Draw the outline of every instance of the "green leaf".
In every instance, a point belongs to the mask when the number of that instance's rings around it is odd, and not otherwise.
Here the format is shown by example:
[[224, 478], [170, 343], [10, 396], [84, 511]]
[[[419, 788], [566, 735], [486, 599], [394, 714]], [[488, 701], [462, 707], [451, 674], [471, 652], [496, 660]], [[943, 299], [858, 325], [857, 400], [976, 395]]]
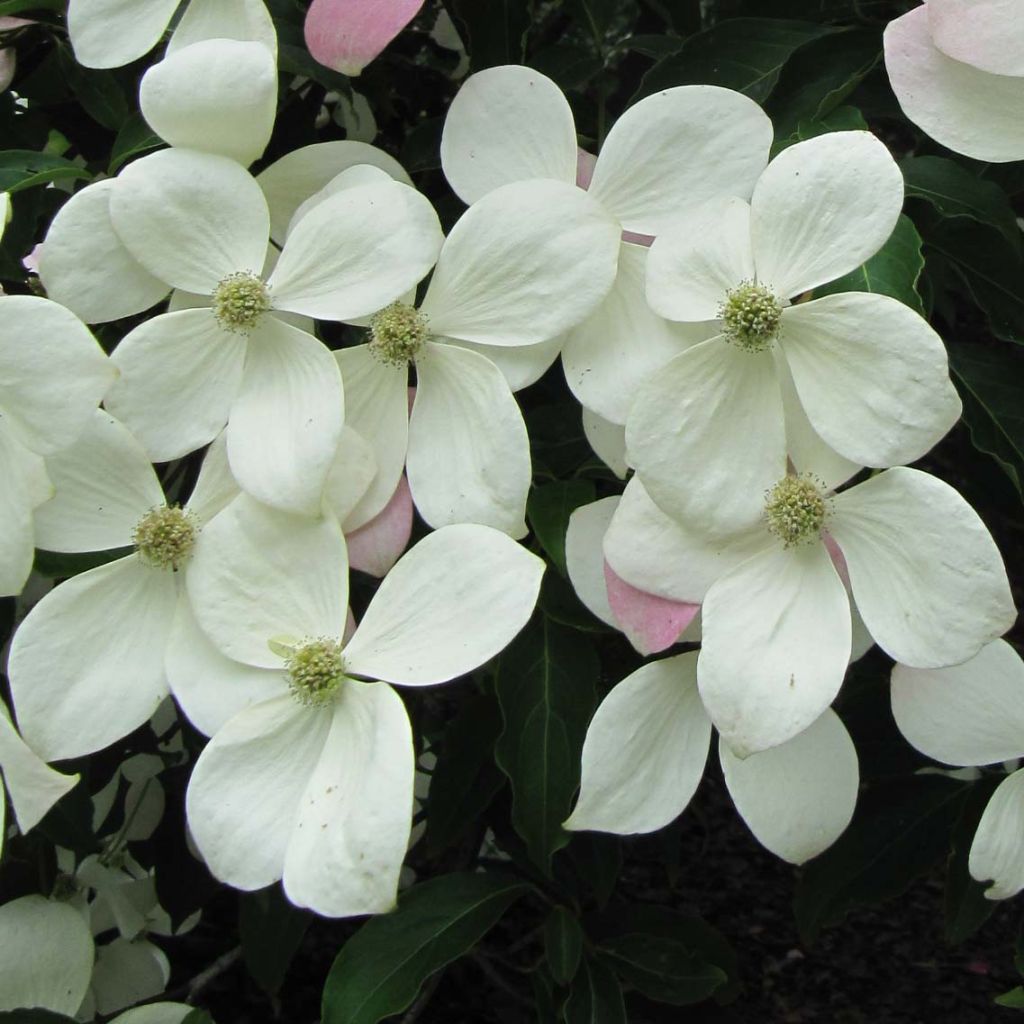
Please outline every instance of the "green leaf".
[[595, 684], [600, 667], [590, 642], [575, 632], [543, 618], [532, 622], [500, 657], [496, 679], [496, 689], [505, 725], [495, 751], [497, 763], [512, 783], [513, 799], [512, 824], [525, 843], [531, 860], [546, 873], [550, 873], [550, 856], [569, 840], [561, 825], [570, 812], [572, 799], [579, 782], [582, 744], [596, 699]]
[[639, 10], [636, 0], [568, 0], [567, 7], [591, 41], [596, 54], [605, 54], [630, 36], [632, 28], [639, 14]]
[[12, 193], [35, 186], [59, 180], [80, 179], [91, 179], [92, 175], [88, 170], [60, 157], [45, 153], [22, 150], [0, 151], [0, 190]]
[[877, 904], [902, 893], [915, 878], [946, 857], [952, 828], [961, 811], [969, 786], [946, 777], [929, 775], [891, 782], [862, 794], [853, 821], [837, 843], [807, 865], [797, 887], [794, 909], [800, 933], [806, 943], [813, 943], [823, 927], [839, 922], [854, 906]]
[[304, 44], [297, 43], [285, 43], [279, 39], [279, 68], [283, 72], [305, 76], [329, 91], [337, 91], [351, 99], [351, 84], [348, 77], [321, 64], [310, 55]]
[[579, 966], [583, 943], [583, 932], [575, 915], [565, 907], [555, 906], [544, 923], [543, 932], [545, 955], [553, 978], [560, 985], [567, 985], [573, 980]]
[[821, 118], [813, 118], [801, 120], [793, 134], [784, 139], [777, 139], [773, 147], [773, 155], [793, 144], [835, 131], [867, 130], [868, 126], [860, 110], [851, 106], [840, 106]]
[[36, 549], [33, 569], [46, 577], [60, 579], [73, 576], [131, 554], [134, 549], [129, 547], [99, 552], [71, 553], [50, 552], [40, 549]]
[[239, 929], [244, 961], [251, 976], [267, 994], [274, 995], [279, 991], [287, 971], [312, 920], [312, 915], [307, 911], [297, 908], [286, 899], [278, 884], [265, 889], [240, 895]]
[[862, 266], [838, 279], [813, 291], [816, 298], [824, 295], [855, 291], [875, 293], [892, 296], [924, 316], [924, 308], [916, 287], [925, 262], [922, 253], [922, 241], [913, 222], [905, 215], [901, 214], [892, 235], [882, 248]]
[[527, 517], [530, 525], [542, 547], [549, 556], [561, 575], [566, 576], [565, 542], [569, 519], [575, 509], [596, 499], [596, 491], [593, 482], [585, 480], [552, 481], [535, 487], [530, 492], [527, 507]]
[[113, 144], [108, 171], [111, 176], [115, 175], [124, 164], [137, 155], [165, 145], [162, 139], [151, 130], [141, 114], [134, 114], [123, 124]]
[[18, 14], [28, 11], [45, 9], [59, 11], [63, 11], [66, 6], [66, 0], [3, 0], [0, 4], [0, 16], [5, 16]]
[[986, 777], [974, 783], [967, 798], [963, 812], [953, 831], [951, 854], [947, 865], [945, 895], [945, 928], [947, 941], [954, 944], [962, 942], [972, 935], [990, 917], [998, 903], [985, 898], [984, 893], [988, 886], [977, 881], [970, 875], [968, 868], [969, 851], [981, 817], [1000, 780], [996, 777]]
[[532, 22], [528, 5], [519, 0], [445, 0], [445, 4], [463, 39], [474, 71], [493, 66], [522, 63], [525, 56], [525, 38]]
[[31, 1009], [18, 1009], [7, 1011], [0, 1011], [0, 1024], [76, 1024], [75, 1019], [49, 1010], [38, 1008]]
[[58, 59], [62, 74], [77, 101], [96, 122], [113, 131], [119, 131], [128, 119], [132, 112], [123, 89], [112, 71], [87, 68], [78, 63], [68, 47], [61, 45], [58, 51]]
[[1024, 1009], [1024, 987], [1019, 986], [999, 996], [995, 997], [994, 1002], [1000, 1006], [1017, 1009]]
[[644, 76], [634, 101], [665, 89], [680, 85], [706, 83], [734, 89], [760, 102], [765, 101], [774, 88], [784, 65], [801, 46], [835, 31], [832, 27], [807, 22], [777, 19], [736, 18], [724, 21], [687, 39], [677, 52], [658, 62]]
[[967, 217], [996, 228], [1016, 250], [1020, 248], [1021, 234], [1008, 195], [996, 184], [978, 177], [953, 160], [932, 156], [907, 157], [900, 165], [904, 176], [907, 197], [924, 200], [929, 203], [944, 217]]
[[628, 1024], [621, 987], [615, 973], [599, 961], [588, 957], [577, 975], [563, 1014], [564, 1024]]
[[620, 839], [616, 835], [594, 832], [576, 832], [567, 850], [577, 875], [590, 889], [599, 907], [604, 908], [610, 899], [622, 867], [623, 858]]
[[330, 971], [323, 994], [321, 1024], [374, 1024], [386, 1017], [401, 1012], [411, 1004], [427, 977], [469, 951], [529, 887], [525, 883], [499, 875], [464, 872], [444, 875], [415, 886], [400, 896], [395, 912], [373, 917], [343, 946]]
[[682, 943], [665, 936], [642, 933], [629, 933], [606, 941], [601, 947], [606, 961], [620, 976], [648, 998], [674, 1005], [688, 1005], [703, 1001], [726, 983], [727, 975], [721, 968], [709, 963]]
[[950, 363], [964, 404], [963, 419], [967, 424], [974, 447], [995, 459], [1024, 499], [1024, 355], [1019, 349], [1006, 345], [987, 345], [954, 343], [949, 346]]
[[191, 1011], [183, 1020], [180, 1024], [214, 1024], [213, 1019], [207, 1011], [198, 1008]]

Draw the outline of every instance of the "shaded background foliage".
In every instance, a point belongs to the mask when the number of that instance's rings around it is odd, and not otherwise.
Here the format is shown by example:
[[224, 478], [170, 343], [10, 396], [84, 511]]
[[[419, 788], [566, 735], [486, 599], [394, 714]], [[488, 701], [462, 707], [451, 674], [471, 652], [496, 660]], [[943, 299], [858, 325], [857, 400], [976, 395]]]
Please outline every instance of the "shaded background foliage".
[[[579, 779], [579, 754], [590, 715], [608, 689], [641, 662], [627, 643], [588, 614], [566, 582], [564, 528], [574, 507], [620, 489], [583, 438], [578, 410], [556, 367], [521, 396], [532, 440], [535, 480], [528, 511], [531, 546], [551, 562], [535, 620], [498, 661], [446, 691], [403, 693], [422, 747], [437, 756], [420, 839], [407, 860], [417, 879], [394, 914], [368, 921], [323, 921], [288, 905], [277, 887], [244, 896], [217, 884], [184, 846], [184, 798], [188, 766], [166, 768], [167, 811], [155, 835], [130, 847], [142, 865], [155, 867], [159, 897], [176, 922], [202, 908], [202, 923], [187, 935], [162, 941], [173, 965], [170, 993], [208, 1008], [220, 1023], [275, 1020], [368, 1024], [381, 1019], [612, 1024], [622, 1021], [990, 1021], [1013, 1015], [991, 1001], [1017, 982], [1016, 905], [988, 903], [966, 871], [967, 847], [995, 777], [968, 782], [915, 772], [928, 764], [899, 737], [888, 707], [888, 661], [877, 649], [852, 669], [836, 707], [856, 740], [864, 783], [853, 825], [833, 848], [800, 871], [778, 862], [756, 845], [732, 811], [713, 757], [697, 798], [680, 819], [657, 835], [627, 839], [562, 831]], [[921, 464], [959, 489], [978, 510], [1003, 550], [1019, 604], [1024, 484], [1024, 258], [1017, 219], [1024, 191], [1024, 164], [986, 165], [950, 153], [918, 132], [901, 114], [881, 64], [882, 28], [916, 3], [860, 0], [435, 0], [355, 83], [314, 63], [303, 46], [301, 0], [269, 0], [281, 41], [281, 94], [275, 136], [255, 172], [298, 146], [345, 136], [327, 109], [354, 86], [367, 98], [380, 130], [375, 142], [401, 160], [450, 226], [462, 209], [441, 175], [437, 147], [459, 57], [428, 34], [443, 6], [466, 43], [470, 69], [524, 62], [552, 77], [570, 98], [583, 147], [595, 150], [624, 107], [655, 90], [704, 82], [737, 89], [764, 105], [776, 127], [775, 150], [826, 131], [867, 127], [884, 139], [900, 163], [908, 186], [904, 216], [883, 251], [829, 289], [890, 293], [927, 315], [947, 343], [965, 419]], [[0, 187], [13, 193], [13, 219], [0, 248], [0, 281], [9, 293], [39, 288], [22, 264], [70, 190], [160, 145], [137, 112], [137, 84], [146, 62], [113, 71], [84, 70], [71, 59], [60, 0], [0, 0], [0, 12], [39, 19], [3, 38], [18, 50], [17, 95], [0, 93]], [[83, 855], [100, 848], [91, 826], [91, 798], [128, 754], [156, 749], [147, 727], [99, 756], [71, 765], [84, 779], [32, 834], [12, 841], [0, 869], [0, 900], [52, 889], [58, 880], [54, 843]], [[62, 578], [94, 563], [39, 554], [37, 570]], [[0, 601], [0, 629], [9, 635], [16, 602]], [[125, 331], [123, 322], [97, 331], [109, 349]], [[186, 747], [198, 753], [203, 739], [181, 722]], [[185, 484], [194, 470], [189, 463], [163, 471]], [[354, 583], [357, 611], [371, 591], [364, 578]], [[323, 334], [332, 345], [349, 340], [336, 325]]]

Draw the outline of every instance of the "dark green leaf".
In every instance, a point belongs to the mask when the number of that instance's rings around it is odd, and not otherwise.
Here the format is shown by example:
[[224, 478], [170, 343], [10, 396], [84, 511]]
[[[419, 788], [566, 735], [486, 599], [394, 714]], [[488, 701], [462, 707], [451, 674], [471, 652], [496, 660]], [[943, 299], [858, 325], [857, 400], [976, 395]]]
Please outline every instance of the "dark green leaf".
[[582, 743], [596, 699], [595, 684], [600, 668], [591, 644], [575, 632], [545, 619], [534, 620], [501, 656], [495, 683], [505, 725], [495, 751], [497, 763], [511, 781], [513, 794], [512, 825], [526, 843], [532, 861], [545, 872], [550, 872], [550, 856], [569, 840], [561, 825], [570, 812], [572, 798], [579, 781]]
[[912, 221], [902, 213], [892, 234], [882, 248], [862, 266], [838, 279], [813, 291], [815, 296], [855, 291], [883, 294], [897, 299], [923, 315], [924, 309], [916, 286], [924, 265], [921, 239]]
[[576, 468], [594, 457], [584, 433], [579, 408], [565, 401], [555, 404], [546, 404], [527, 411], [525, 417], [529, 433], [535, 479], [539, 480], [545, 476], [564, 477], [571, 475]]
[[596, 74], [602, 70], [603, 64], [602, 59], [582, 47], [560, 42], [553, 46], [546, 47], [533, 56], [530, 66], [551, 78], [564, 91], [578, 90], [584, 88]]
[[1000, 1006], [1017, 1009], [1024, 1009], [1024, 987], [1019, 986], [995, 998], [994, 1002]]
[[339, 92], [351, 99], [351, 84], [348, 77], [321, 64], [312, 57], [305, 46], [298, 43], [286, 43], [279, 40], [279, 67], [281, 71], [304, 76], [310, 79], [327, 90]]
[[280, 886], [275, 885], [266, 889], [241, 895], [239, 929], [244, 960], [249, 973], [266, 993], [273, 995], [277, 993], [307, 929], [312, 920], [311, 914], [294, 906], [283, 895]]
[[64, 78], [76, 99], [92, 118], [104, 127], [116, 132], [125, 124], [132, 112], [125, 94], [113, 71], [86, 68], [77, 62], [69, 48], [61, 46], [59, 50], [59, 63]]
[[614, 972], [599, 961], [587, 957], [577, 975], [564, 1010], [564, 1024], [627, 1024], [627, 1018], [620, 984]]
[[0, 16], [14, 15], [29, 11], [44, 9], [64, 11], [66, 4], [66, 0], [3, 0], [0, 4]]
[[953, 825], [960, 814], [969, 786], [942, 776], [920, 776], [884, 784], [862, 795], [852, 823], [836, 843], [806, 867], [798, 885], [793, 908], [803, 941], [812, 943], [823, 927], [839, 922], [852, 907], [878, 903], [902, 893], [915, 878], [946, 857]]
[[543, 932], [545, 955], [553, 978], [560, 985], [568, 985], [573, 979], [579, 966], [583, 942], [583, 932], [575, 915], [565, 907], [554, 907], [545, 922]]
[[445, 4], [465, 43], [473, 71], [498, 65], [522, 63], [525, 55], [525, 38], [530, 26], [529, 7], [520, 0], [445, 0]]
[[208, 1012], [198, 1008], [191, 1011], [183, 1020], [180, 1024], [214, 1024], [213, 1019]]
[[590, 39], [596, 53], [605, 54], [629, 36], [639, 12], [636, 0], [568, 0], [567, 8], [575, 16], [584, 32]]
[[35, 1008], [33, 1009], [18, 1009], [0, 1012], [0, 1024], [75, 1024], [75, 1019], [46, 1009]]
[[115, 175], [126, 162], [140, 154], [164, 145], [164, 141], [151, 130], [141, 114], [136, 114], [127, 119], [118, 133], [113, 145], [108, 170], [109, 175]]
[[565, 549], [566, 533], [570, 516], [575, 509], [596, 499], [596, 492], [593, 482], [585, 480], [567, 480], [539, 485], [531, 490], [527, 506], [527, 519], [538, 540], [560, 573], [566, 576]]
[[60, 579], [70, 577], [131, 554], [133, 548], [121, 548], [102, 552], [68, 553], [51, 552], [40, 549], [36, 550], [33, 568], [42, 575], [51, 578]]
[[969, 850], [979, 822], [991, 796], [1000, 781], [997, 777], [986, 777], [974, 783], [967, 798], [963, 812], [953, 831], [951, 854], [947, 866], [945, 896], [945, 923], [947, 940], [951, 943], [960, 943], [972, 935], [991, 916], [997, 905], [996, 901], [986, 899], [984, 895], [987, 885], [976, 881], [970, 874], [968, 868]]
[[635, 100], [678, 85], [705, 83], [736, 89], [761, 103], [770, 95], [778, 80], [782, 68], [798, 48], [833, 31], [831, 27], [806, 22], [776, 19], [737, 18], [724, 21], [687, 39], [677, 52], [654, 65], [643, 78]]
[[726, 983], [727, 976], [725, 972], [688, 948], [685, 944], [665, 936], [634, 932], [607, 939], [601, 946], [605, 959], [623, 979], [649, 998], [674, 1005], [687, 1005], [703, 1001]]
[[0, 152], [0, 190], [12, 193], [28, 188], [58, 180], [81, 179], [91, 179], [92, 175], [85, 168], [80, 167], [65, 159], [48, 153], [40, 153], [23, 150], [9, 150]]
[[443, 124], [443, 118], [428, 118], [419, 123], [406, 134], [401, 153], [401, 163], [411, 174], [429, 170], [435, 170], [441, 167], [440, 152], [440, 143]]
[[630, 50], [654, 59], [659, 60], [678, 52], [683, 44], [684, 40], [678, 36], [637, 34], [630, 37], [627, 43]]
[[396, 911], [370, 919], [342, 948], [331, 968], [323, 994], [322, 1024], [373, 1024], [410, 1006], [424, 981], [433, 973], [468, 952], [528, 888], [527, 884], [504, 876], [466, 872], [441, 876], [413, 887], [400, 897]]
[[83, 856], [100, 851], [100, 844], [93, 830], [93, 802], [84, 785], [80, 782], [49, 810], [37, 827], [38, 831], [56, 845], [69, 849]]
[[599, 907], [603, 908], [611, 897], [622, 866], [622, 854], [621, 843], [618, 836], [594, 832], [579, 832], [574, 835], [568, 849], [568, 853], [578, 875], [590, 888]]
[[772, 153], [777, 153], [790, 145], [834, 131], [867, 130], [868, 126], [860, 110], [851, 106], [840, 106], [821, 118], [801, 120], [793, 134], [784, 140], [777, 140]]

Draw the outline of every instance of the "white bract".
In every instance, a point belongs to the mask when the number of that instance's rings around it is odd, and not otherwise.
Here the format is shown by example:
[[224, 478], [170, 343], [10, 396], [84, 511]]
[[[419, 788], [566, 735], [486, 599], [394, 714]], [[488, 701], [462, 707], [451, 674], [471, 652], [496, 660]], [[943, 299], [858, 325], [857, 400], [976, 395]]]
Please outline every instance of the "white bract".
[[[954, 766], [994, 765], [1024, 757], [1024, 661], [1005, 640], [997, 640], [984, 647], [977, 655], [962, 664], [940, 669], [917, 669], [898, 664], [893, 668], [891, 698], [894, 718], [901, 732], [916, 749], [936, 760]], [[987, 804], [973, 839], [968, 862], [970, 874], [979, 881], [992, 881], [984, 895], [990, 899], [1006, 899], [1024, 889], [1024, 769], [1015, 770], [1001, 783]]]
[[809, 475], [782, 477], [762, 500], [759, 521], [743, 532], [718, 541], [663, 514], [636, 479], [629, 484], [604, 540], [604, 554], [614, 571], [635, 587], [673, 600], [702, 603], [703, 644], [698, 669], [701, 696], [714, 723], [735, 753], [744, 756], [786, 742], [816, 720], [837, 694], [854, 650], [851, 603], [841, 573], [848, 573], [850, 591], [869, 634], [895, 661], [929, 669], [964, 661], [1013, 624], [1015, 612], [1002, 560], [984, 524], [958, 493], [942, 481], [913, 469], [896, 467], [838, 494], [831, 494]]
[[827, 134], [792, 146], [776, 157], [757, 181], [750, 204], [737, 198], [711, 201], [654, 241], [648, 263], [647, 296], [654, 310], [673, 321], [716, 321], [716, 336], [675, 357], [640, 388], [625, 430], [629, 458], [655, 501], [696, 528], [724, 535], [747, 526], [760, 516], [760, 496], [783, 475], [794, 446], [787, 418], [804, 417], [817, 441], [856, 465], [886, 467], [914, 460], [931, 448], [957, 420], [962, 406], [949, 377], [945, 347], [926, 321], [904, 304], [885, 295], [851, 292], [791, 304], [791, 300], [856, 268], [881, 248], [893, 230], [903, 201], [902, 177], [886, 147], [866, 131]]
[[340, 529], [333, 519], [310, 520], [269, 509], [242, 495], [206, 529], [187, 582], [197, 620], [234, 669], [230, 678], [208, 677], [208, 686], [274, 693], [236, 714], [219, 729], [197, 762], [188, 788], [187, 809], [191, 834], [214, 875], [243, 890], [259, 889], [281, 879], [290, 901], [332, 917], [391, 909], [410, 832], [415, 755], [406, 709], [389, 684], [431, 686], [470, 672], [503, 649], [528, 620], [537, 598], [544, 563], [495, 529], [477, 525], [447, 526], [427, 536], [399, 561], [383, 582], [353, 636], [345, 641], [348, 560]]
[[[643, 295], [643, 274], [647, 251], [637, 238], [656, 235], [684, 211], [716, 196], [749, 196], [758, 175], [765, 167], [772, 138], [772, 124], [757, 104], [737, 92], [712, 86], [684, 86], [648, 96], [626, 111], [613, 126], [594, 164], [579, 177], [575, 124], [569, 104], [557, 85], [539, 72], [518, 65], [482, 70], [468, 79], [449, 108], [442, 137], [441, 156], [445, 175], [459, 197], [471, 204], [506, 183], [544, 177], [585, 187], [622, 239], [617, 280], [602, 305], [566, 335], [563, 356], [566, 378], [580, 402], [610, 420], [623, 424], [637, 384], [676, 354], [708, 336], [706, 329], [669, 323], [651, 312]], [[533, 371], [537, 377], [547, 366], [542, 357]]]
[[122, 376], [107, 397], [107, 407], [134, 432], [155, 462], [176, 458], [207, 443], [227, 423], [228, 457], [239, 485], [267, 504], [315, 515], [343, 424], [343, 390], [336, 360], [316, 338], [286, 322], [278, 313], [296, 313], [321, 319], [346, 320], [371, 313], [411, 289], [431, 268], [442, 240], [435, 212], [419, 193], [382, 175], [368, 183], [360, 177], [310, 210], [295, 224], [268, 280], [261, 277], [269, 235], [269, 212], [259, 185], [242, 167], [226, 158], [184, 150], [167, 150], [135, 162], [122, 173], [109, 193], [110, 220], [128, 252], [156, 278], [183, 290], [210, 298], [211, 307], [184, 309], [154, 317], [125, 336], [112, 357]]

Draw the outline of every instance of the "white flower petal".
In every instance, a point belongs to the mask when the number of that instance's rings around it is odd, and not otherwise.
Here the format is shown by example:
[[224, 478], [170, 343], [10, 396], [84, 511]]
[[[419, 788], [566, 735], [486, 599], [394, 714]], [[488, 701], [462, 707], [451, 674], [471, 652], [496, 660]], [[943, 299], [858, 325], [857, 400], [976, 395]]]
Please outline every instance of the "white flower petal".
[[49, 298], [65, 306], [88, 323], [106, 322], [137, 314], [153, 306], [168, 294], [170, 286], [152, 275], [131, 254], [113, 228], [109, 211], [110, 196], [117, 183], [112, 179], [105, 179], [89, 185], [71, 197], [61, 208], [51, 223], [39, 255], [38, 272]]
[[460, 339], [446, 339], [453, 344], [476, 352], [488, 359], [500, 370], [514, 393], [537, 382], [553, 364], [560, 354], [566, 335], [559, 335], [547, 341], [520, 347], [476, 344]]
[[783, 744], [741, 760], [723, 743], [719, 744], [720, 761], [727, 786], [738, 811], [759, 842], [777, 856], [793, 864], [801, 864], [823, 852], [842, 834], [852, 818], [859, 788], [859, 770], [856, 750], [844, 725], [831, 709], [827, 710], [806, 729]]
[[75, 576], [51, 591], [31, 611], [13, 637], [8, 666], [12, 696], [20, 730], [30, 746], [47, 761], [76, 757], [103, 749], [144, 723], [167, 695], [163, 658], [179, 595], [178, 581], [171, 572], [148, 567], [134, 554]]
[[190, 833], [211, 872], [222, 881], [246, 891], [262, 888], [280, 879], [284, 870], [286, 851], [299, 816], [303, 795], [320, 759], [334, 719], [326, 709], [301, 706], [290, 694], [276, 697], [241, 711], [219, 730], [201, 754], [194, 767], [186, 795], [186, 809]]
[[1024, 768], [1013, 773], [1001, 783], [991, 798], [978, 825], [969, 854], [968, 868], [972, 877], [981, 882], [992, 880], [992, 884], [984, 893], [989, 900], [1005, 899], [1015, 895], [1024, 888], [1024, 851], [1021, 838], [1024, 834]]
[[840, 689], [851, 653], [851, 616], [846, 592], [823, 544], [815, 543], [787, 549], [777, 544], [730, 571], [710, 588], [702, 608], [703, 644], [698, 665], [700, 691], [709, 715], [734, 753], [741, 757], [776, 746], [801, 733], [824, 712]]
[[202, 464], [194, 487], [186, 505], [189, 511], [196, 516], [201, 525], [209, 521], [237, 496], [239, 489], [231, 473], [227, 457], [226, 435], [222, 432], [213, 441], [204, 455]]
[[265, 506], [242, 494], [208, 524], [200, 534], [187, 576], [188, 592], [196, 620], [222, 653], [245, 664], [267, 668], [280, 668], [283, 660], [267, 646], [270, 639], [340, 638], [345, 622], [348, 591], [348, 567], [344, 542], [338, 523], [331, 517], [313, 519], [297, 516]]
[[624, 480], [629, 468], [626, 451], [624, 426], [609, 421], [584, 406], [582, 413], [582, 423], [585, 437], [596, 455], [620, 480]]
[[946, 483], [916, 470], [897, 466], [837, 496], [828, 529], [845, 555], [856, 603], [875, 641], [896, 661], [918, 668], [935, 668], [963, 662], [978, 652], [984, 644], [1002, 635], [1014, 622], [1015, 612], [1002, 559], [985, 525], [962, 497]]
[[73, 552], [99, 551], [130, 545], [135, 527], [148, 510], [165, 503], [164, 493], [144, 449], [121, 423], [103, 411], [96, 410], [90, 425], [76, 443], [47, 459], [47, 470], [56, 492], [53, 498], [38, 509], [35, 515], [36, 542], [39, 547], [50, 551]]
[[585, 606], [599, 619], [608, 625], [619, 628], [609, 603], [604, 571], [603, 541], [621, 498], [615, 495], [578, 507], [570, 516], [565, 541], [565, 559], [569, 578], [577, 595]]
[[140, 325], [124, 337], [110, 358], [120, 374], [106, 398], [105, 405], [136, 436], [154, 462], [162, 462], [177, 458], [210, 442], [223, 427], [241, 384], [247, 344], [245, 336], [223, 330], [209, 309], [188, 309], [155, 317]]
[[401, 699], [388, 685], [351, 682], [344, 686], [333, 709], [331, 729], [299, 805], [299, 815], [286, 852], [283, 882], [285, 893], [292, 902], [328, 916], [347, 916], [387, 911], [395, 905], [399, 873], [410, 836], [415, 756], [408, 717]]
[[368, 164], [359, 164], [343, 171], [298, 206], [288, 226], [288, 234], [290, 235], [296, 224], [311, 211], [338, 192], [366, 185], [378, 184], [392, 180], [391, 176], [381, 168]]
[[177, 288], [205, 295], [212, 294], [220, 281], [237, 272], [258, 273], [263, 264], [269, 232], [269, 215], [263, 194], [254, 178], [234, 160], [214, 154], [172, 148], [135, 160], [121, 172], [110, 195], [110, 216], [116, 232], [130, 252], [150, 273]]
[[339, 367], [331, 352], [314, 337], [270, 316], [250, 335], [241, 385], [230, 412], [226, 434], [228, 455], [233, 474], [240, 487], [264, 503], [283, 510], [313, 515], [319, 512], [324, 485], [340, 440], [344, 414], [344, 397]]
[[954, 151], [983, 161], [1005, 162], [1024, 158], [1024, 120], [1019, 116], [1024, 99], [1024, 77], [991, 74], [946, 56], [933, 42], [929, 30], [929, 9], [923, 5], [889, 23], [884, 34], [885, 63], [891, 86], [903, 111], [911, 121], [936, 140]]
[[758, 181], [751, 202], [751, 237], [758, 280], [770, 286], [779, 297], [788, 298], [837, 278], [855, 268], [879, 250], [892, 233], [903, 204], [903, 177], [886, 146], [867, 131], [830, 132], [795, 144], [776, 156]]
[[784, 422], [781, 394], [771, 354], [748, 352], [720, 337], [701, 343], [675, 357], [639, 389], [626, 424], [627, 455], [654, 501], [673, 515], [708, 534], [727, 535], [745, 529], [761, 517], [765, 492], [783, 476], [786, 468]]
[[67, 1015], [76, 1014], [87, 992], [93, 965], [94, 950], [93, 939], [85, 919], [71, 904], [47, 900], [40, 896], [32, 895], [13, 900], [0, 907], [0, 1012], [34, 1006]]
[[269, 283], [274, 307], [328, 320], [348, 320], [377, 311], [403, 295], [426, 275], [436, 259], [444, 238], [435, 212], [426, 198], [408, 186], [393, 181], [342, 190], [312, 209], [291, 231]]
[[149, 68], [140, 83], [139, 101], [143, 116], [154, 132], [171, 145], [224, 155], [246, 166], [261, 156], [270, 139], [276, 114], [277, 96], [277, 69], [273, 54], [263, 44], [216, 38], [194, 43], [177, 50]]
[[146, 1004], [129, 1010], [119, 1015], [110, 1024], [181, 1024], [196, 1009], [190, 1005], [166, 1002]]
[[1024, 76], [1024, 26], [1016, 0], [932, 0], [927, 8], [930, 33], [934, 44], [950, 57], [992, 74], [1012, 76]]
[[540, 179], [509, 184], [480, 200], [461, 216], [442, 247], [421, 311], [428, 318], [432, 333], [484, 344], [516, 346], [547, 341], [581, 322], [605, 298], [615, 279], [620, 232], [617, 224], [584, 192], [569, 184]]
[[417, 362], [418, 387], [409, 426], [407, 473], [416, 506], [423, 519], [434, 528], [450, 523], [477, 522], [496, 527], [516, 538], [526, 535], [525, 508], [531, 475], [529, 442], [521, 411], [499, 370], [483, 356], [456, 346], [431, 343]]
[[344, 528], [346, 518], [362, 499], [376, 474], [376, 462], [371, 444], [346, 424], [342, 430], [324, 486], [323, 495], [324, 504]]
[[466, 203], [473, 203], [500, 186], [521, 180], [543, 178], [574, 184], [577, 164], [576, 130], [571, 109], [558, 85], [539, 72], [522, 66], [505, 66], [487, 69], [468, 78], [449, 107], [441, 139], [441, 162], [447, 180], [458, 196]]
[[76, 60], [87, 67], [98, 68], [114, 68], [130, 63], [147, 53], [160, 40], [180, 0], [149, 0], [141, 6], [137, 0], [70, 0], [67, 14], [68, 30]]
[[42, 459], [30, 452], [13, 437], [5, 422], [0, 419], [0, 473], [5, 484], [0, 490], [0, 596], [13, 596], [21, 592], [31, 572], [34, 556], [34, 534], [32, 510], [35, 498], [47, 496], [30, 493], [30, 487], [36, 486], [38, 474], [42, 474], [42, 480], [46, 479]]
[[582, 777], [578, 803], [563, 827], [572, 830], [593, 830], [624, 834], [652, 832], [671, 822], [688, 805], [703, 775], [711, 734], [711, 723], [703, 707], [696, 685], [696, 652], [646, 664], [616, 685], [598, 707], [587, 731], [582, 754]]
[[429, 534], [401, 558], [382, 583], [345, 651], [346, 668], [354, 674], [406, 685], [430, 685], [443, 682], [474, 670], [503, 649], [531, 618], [544, 568], [543, 561], [497, 530], [473, 524], [447, 526]]
[[260, 42], [270, 51], [276, 62], [277, 52], [277, 36], [271, 16], [263, 0], [191, 0], [177, 25], [168, 45], [167, 52], [173, 54], [182, 48], [203, 40], [214, 39], [227, 39]]
[[620, 221], [624, 230], [658, 236], [681, 210], [717, 196], [732, 195], [748, 198], [767, 161], [774, 131], [768, 117], [755, 102], [733, 90], [707, 85], [681, 86], [648, 96], [626, 111], [613, 126], [600, 151], [589, 189]]
[[90, 987], [96, 1001], [97, 1012], [104, 1015], [114, 1013], [141, 1000], [153, 998], [163, 992], [169, 979], [169, 965], [165, 955], [158, 947], [144, 940], [129, 941], [120, 936], [98, 948]]

